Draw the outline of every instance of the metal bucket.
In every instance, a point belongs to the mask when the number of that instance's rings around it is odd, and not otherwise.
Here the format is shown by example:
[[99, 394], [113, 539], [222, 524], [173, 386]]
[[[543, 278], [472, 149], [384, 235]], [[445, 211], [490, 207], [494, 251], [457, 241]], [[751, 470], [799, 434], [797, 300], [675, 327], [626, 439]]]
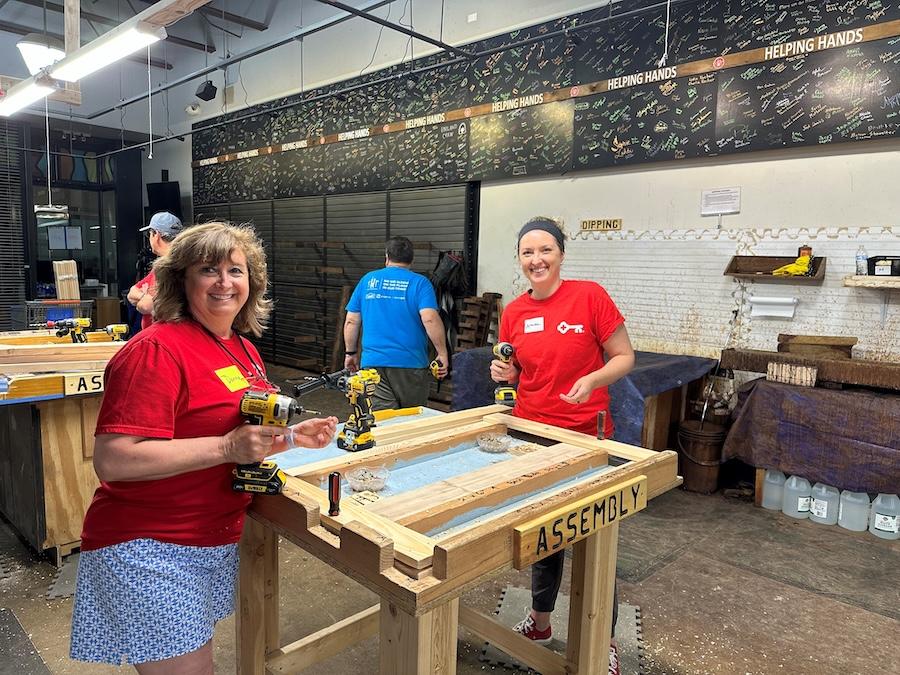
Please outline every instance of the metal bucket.
[[680, 424], [678, 432], [679, 472], [684, 478], [683, 488], [688, 491], [706, 494], [714, 492], [718, 489], [719, 472], [722, 462], [722, 450], [728, 429], [707, 422], [701, 430], [699, 420], [686, 420]]

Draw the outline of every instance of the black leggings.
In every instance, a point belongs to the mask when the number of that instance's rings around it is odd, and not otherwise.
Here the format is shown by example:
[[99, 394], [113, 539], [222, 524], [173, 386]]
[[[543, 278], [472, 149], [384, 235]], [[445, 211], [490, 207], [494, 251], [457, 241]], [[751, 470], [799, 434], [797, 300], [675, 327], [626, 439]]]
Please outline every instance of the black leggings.
[[[552, 555], [535, 562], [532, 567], [532, 608], [539, 612], [550, 612], [554, 610], [563, 575], [563, 570], [565, 550]], [[617, 582], [614, 586], [612, 628], [611, 637], [615, 637], [615, 631], [618, 613]]]

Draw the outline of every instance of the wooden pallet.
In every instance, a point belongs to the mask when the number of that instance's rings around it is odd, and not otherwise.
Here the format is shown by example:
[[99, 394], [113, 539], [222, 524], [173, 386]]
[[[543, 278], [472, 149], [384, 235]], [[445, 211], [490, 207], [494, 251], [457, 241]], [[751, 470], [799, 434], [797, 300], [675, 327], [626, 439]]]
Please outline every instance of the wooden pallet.
[[455, 351], [460, 351], [480, 347], [487, 345], [491, 333], [492, 327], [495, 328], [499, 319], [499, 303], [502, 296], [497, 293], [487, 292], [479, 297], [470, 297], [462, 299], [462, 307], [460, 311], [458, 336]]

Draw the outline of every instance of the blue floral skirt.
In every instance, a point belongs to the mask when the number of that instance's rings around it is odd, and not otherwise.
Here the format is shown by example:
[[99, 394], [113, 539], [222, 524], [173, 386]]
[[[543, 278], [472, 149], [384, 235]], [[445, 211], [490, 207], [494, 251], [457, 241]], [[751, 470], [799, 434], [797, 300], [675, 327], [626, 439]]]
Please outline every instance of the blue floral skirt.
[[135, 664], [172, 658], [197, 650], [212, 638], [215, 623], [233, 613], [238, 563], [237, 544], [208, 547], [183, 546], [146, 539], [138, 539], [80, 554], [73, 614], [70, 656], [74, 660], [115, 664]]

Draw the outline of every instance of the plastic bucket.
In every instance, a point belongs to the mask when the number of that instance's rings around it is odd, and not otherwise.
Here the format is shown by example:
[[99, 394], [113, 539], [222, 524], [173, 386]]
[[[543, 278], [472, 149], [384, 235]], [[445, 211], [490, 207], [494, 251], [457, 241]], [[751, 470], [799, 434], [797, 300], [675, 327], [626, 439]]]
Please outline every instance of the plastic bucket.
[[699, 420], [686, 420], [680, 424], [678, 432], [679, 470], [683, 478], [683, 488], [688, 491], [708, 494], [717, 491], [720, 467], [722, 463], [722, 450], [728, 429], [706, 422], [701, 430]]

